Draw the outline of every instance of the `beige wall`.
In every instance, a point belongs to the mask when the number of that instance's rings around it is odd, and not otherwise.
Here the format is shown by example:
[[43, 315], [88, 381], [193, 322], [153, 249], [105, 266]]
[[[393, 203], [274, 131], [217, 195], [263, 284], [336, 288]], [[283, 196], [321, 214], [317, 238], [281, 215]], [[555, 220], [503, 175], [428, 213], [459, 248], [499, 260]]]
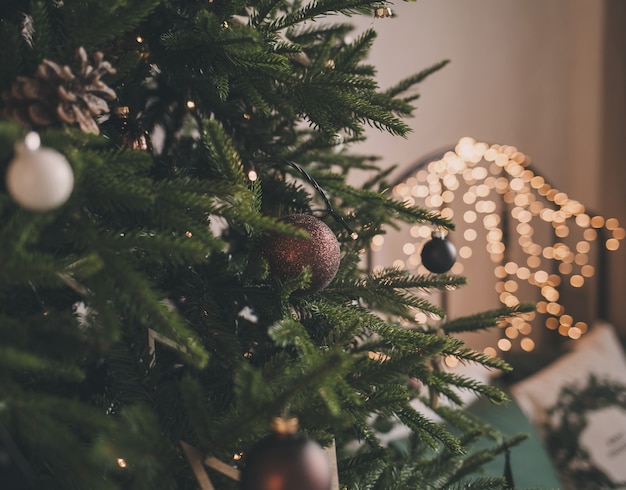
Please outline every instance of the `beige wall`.
[[[454, 145], [460, 137], [470, 136], [480, 141], [513, 145], [532, 157], [534, 166], [557, 188], [608, 217], [618, 217], [625, 225], [624, 166], [620, 158], [625, 110], [623, 61], [625, 57], [623, 27], [617, 16], [625, 19], [625, 3], [619, 1], [557, 0], [508, 2], [500, 0], [420, 0], [416, 2], [395, 2], [393, 18], [358, 20], [362, 28], [373, 27], [379, 34], [369, 61], [377, 67], [379, 84], [384, 88], [442, 59], [450, 59], [452, 63], [421, 85], [415, 116], [410, 122], [414, 132], [404, 140], [372, 130], [366, 142], [355, 147], [354, 151], [383, 156], [382, 165], [400, 164], [399, 174], [411, 164], [436, 150]], [[492, 265], [477, 258], [465, 270], [471, 286], [461, 293], [453, 293], [448, 300], [450, 316], [484, 310], [497, 305], [491, 276], [484, 271]], [[612, 255], [613, 281], [621, 289], [613, 291], [611, 319], [623, 327], [625, 302], [621, 298], [625, 285], [623, 248]], [[398, 245], [386, 244], [383, 255], [377, 254], [376, 259], [384, 263], [399, 256]], [[607, 61], [621, 64], [617, 74], [607, 69]], [[605, 49], [607, 42], [614, 43], [617, 36], [621, 42], [620, 48]], [[606, 175], [616, 175], [607, 185]]]
[[[626, 3], [621, 0], [611, 0], [606, 3], [604, 45], [603, 95], [602, 150], [599, 171], [602, 176], [600, 183], [600, 209], [608, 210], [618, 218], [624, 227], [626, 220], [626, 42]], [[622, 333], [626, 334], [626, 255], [625, 246], [612, 256], [609, 265], [609, 280], [606, 291], [608, 298], [607, 305], [611, 322], [619, 326]]]

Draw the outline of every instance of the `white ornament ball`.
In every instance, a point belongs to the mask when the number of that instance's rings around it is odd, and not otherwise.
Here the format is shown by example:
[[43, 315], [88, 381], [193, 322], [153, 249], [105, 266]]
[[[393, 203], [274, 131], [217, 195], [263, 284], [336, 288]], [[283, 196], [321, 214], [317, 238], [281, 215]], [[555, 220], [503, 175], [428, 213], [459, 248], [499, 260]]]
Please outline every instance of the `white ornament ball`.
[[46, 211], [56, 208], [64, 203], [72, 193], [74, 182], [74, 177], [71, 165], [62, 154], [51, 148], [40, 148], [38, 133], [29, 133], [24, 142], [16, 147], [16, 156], [8, 167], [6, 175], [6, 184], [8, 192], [16, 202], [26, 209], [37, 211]]

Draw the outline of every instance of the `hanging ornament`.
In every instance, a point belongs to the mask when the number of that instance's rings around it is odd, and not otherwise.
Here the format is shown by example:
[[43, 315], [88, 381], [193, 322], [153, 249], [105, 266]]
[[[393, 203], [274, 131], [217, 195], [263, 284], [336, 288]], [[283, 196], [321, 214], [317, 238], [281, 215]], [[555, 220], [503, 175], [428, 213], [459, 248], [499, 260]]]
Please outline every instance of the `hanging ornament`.
[[390, 7], [378, 7], [374, 9], [374, 17], [377, 18], [385, 18], [390, 17], [393, 15]]
[[344, 149], [345, 145], [344, 144], [344, 137], [341, 133], [337, 133], [332, 136], [331, 140], [332, 150], [335, 153], [341, 153]]
[[149, 134], [136, 120], [130, 118], [130, 110], [128, 106], [120, 106], [115, 109], [115, 122], [121, 138], [121, 147], [129, 149], [152, 152], [152, 146]]
[[444, 232], [440, 230], [432, 231], [432, 239], [424, 244], [421, 254], [422, 263], [431, 273], [443, 273], [449, 271], [455, 262], [457, 253], [455, 247], [450, 241], [446, 239]]
[[68, 199], [72, 192], [74, 183], [74, 177], [71, 165], [63, 155], [51, 148], [40, 148], [40, 139], [38, 133], [32, 132], [26, 136], [24, 143], [17, 144], [15, 149], [16, 155], [7, 168], [6, 179], [6, 186], [9, 193], [16, 202], [25, 208], [36, 211], [45, 211], [53, 209], [61, 205]]
[[312, 275], [310, 285], [305, 289], [300, 290], [297, 294], [312, 294], [326, 287], [336, 275], [340, 262], [340, 248], [338, 240], [332, 230], [324, 223], [313, 215], [297, 214], [284, 217], [284, 222], [300, 228], [309, 233], [310, 238], [295, 237], [280, 234], [267, 238], [262, 246], [262, 253], [269, 264], [271, 278], [280, 282], [284, 282], [297, 277], [305, 267], [309, 267]]
[[323, 449], [315, 442], [301, 434], [297, 433], [297, 424], [292, 424], [282, 419], [277, 419], [279, 423], [274, 425], [274, 433], [258, 442], [245, 456], [243, 469], [241, 473], [241, 490], [330, 490], [332, 479], [330, 464]]

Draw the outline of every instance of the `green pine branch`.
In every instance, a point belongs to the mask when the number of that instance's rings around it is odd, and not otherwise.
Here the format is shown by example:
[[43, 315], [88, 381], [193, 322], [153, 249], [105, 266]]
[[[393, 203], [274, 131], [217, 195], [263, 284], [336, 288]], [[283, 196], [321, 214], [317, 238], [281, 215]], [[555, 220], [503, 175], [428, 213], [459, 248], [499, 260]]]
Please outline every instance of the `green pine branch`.
[[372, 7], [378, 3], [370, 0], [320, 0], [305, 3], [301, 8], [280, 16], [268, 23], [268, 29], [278, 31], [297, 24], [301, 24], [308, 20], [316, 20], [319, 16], [332, 15], [339, 13], [349, 15], [359, 13], [371, 13]]
[[499, 308], [477, 314], [448, 321], [442, 324], [441, 329], [448, 334], [465, 332], [482, 330], [496, 326], [502, 320], [515, 315], [532, 312], [536, 309], [533, 304], [527, 303], [523, 303], [516, 306]]

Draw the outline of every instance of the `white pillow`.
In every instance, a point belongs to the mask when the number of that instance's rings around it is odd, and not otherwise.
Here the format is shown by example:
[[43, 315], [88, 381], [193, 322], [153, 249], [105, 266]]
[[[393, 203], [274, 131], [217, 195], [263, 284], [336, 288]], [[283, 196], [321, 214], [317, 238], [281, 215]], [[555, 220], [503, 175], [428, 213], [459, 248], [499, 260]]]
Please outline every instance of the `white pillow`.
[[564, 355], [542, 370], [515, 384], [511, 388], [511, 393], [525, 414], [531, 421], [539, 426], [543, 425], [547, 420], [545, 410], [557, 402], [561, 392], [561, 388], [567, 385], [578, 383], [582, 384], [587, 382], [590, 374], [594, 374], [598, 377], [606, 378], [626, 384], [626, 358], [612, 326], [606, 323], [596, 323], [590, 332], [581, 339], [575, 342], [575, 347], [571, 352]]
[[535, 425], [538, 432], [544, 440], [564, 481], [572, 483], [568, 488], [616, 488], [611, 485], [626, 484], [626, 389], [626, 358], [617, 335], [611, 325], [598, 322], [575, 346], [572, 351], [562, 356], [546, 368], [511, 387], [511, 393], [525, 414]]

